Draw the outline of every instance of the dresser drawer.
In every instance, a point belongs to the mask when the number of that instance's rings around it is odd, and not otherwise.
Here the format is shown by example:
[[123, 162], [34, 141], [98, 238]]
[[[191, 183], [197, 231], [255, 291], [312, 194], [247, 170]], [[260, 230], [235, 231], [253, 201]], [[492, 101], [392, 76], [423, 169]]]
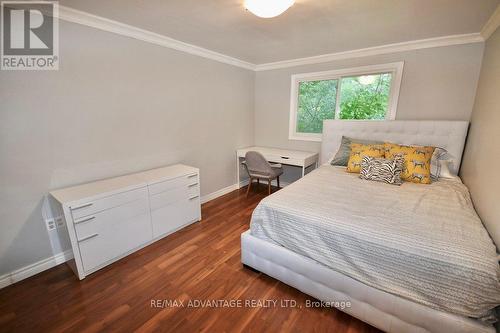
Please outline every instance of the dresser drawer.
[[147, 198], [135, 201], [131, 203], [96, 214], [94, 218], [78, 223], [75, 226], [79, 248], [84, 269], [87, 271], [91, 270], [123, 254], [136, 248], [152, 239], [152, 229]]
[[101, 229], [104, 229], [107, 224], [114, 224], [118, 228], [121, 222], [147, 213], [149, 209], [147, 197], [145, 197], [123, 205], [77, 219], [73, 221], [75, 229], [77, 235], [77, 239], [81, 239], [93, 234], [101, 232]]
[[149, 194], [152, 195], [158, 194], [162, 192], [174, 189], [180, 187], [184, 187], [193, 182], [197, 182], [198, 176], [197, 172], [196, 174], [192, 174], [165, 181], [149, 185]]
[[83, 217], [90, 215], [109, 209], [137, 200], [141, 198], [147, 198], [147, 187], [143, 187], [138, 189], [127, 191], [93, 201], [88, 202], [84, 202], [80, 204], [70, 206], [71, 212], [74, 220], [77, 220]]
[[197, 221], [201, 218], [201, 207], [200, 200], [199, 196], [196, 196], [196, 197], [189, 199], [188, 203], [186, 207], [186, 215], [188, 222]]
[[161, 207], [152, 211], [152, 215], [153, 237], [155, 238], [172, 232], [184, 225], [198, 220], [199, 216], [200, 205], [199, 198], [193, 199], [184, 199], [173, 204]]
[[291, 165], [302, 166], [303, 162], [302, 160], [298, 160], [290, 157], [286, 155], [272, 155], [268, 156], [268, 158], [271, 163], [278, 163]]
[[199, 185], [196, 181], [195, 183], [192, 183], [187, 186], [188, 188], [188, 194], [189, 198], [193, 197], [194, 196], [199, 195], [200, 190], [199, 189]]
[[185, 184], [184, 186], [171, 189], [165, 191], [154, 195], [150, 195], [150, 202], [151, 210], [155, 210], [162, 207], [173, 204], [180, 201], [186, 201], [189, 197], [188, 188]]

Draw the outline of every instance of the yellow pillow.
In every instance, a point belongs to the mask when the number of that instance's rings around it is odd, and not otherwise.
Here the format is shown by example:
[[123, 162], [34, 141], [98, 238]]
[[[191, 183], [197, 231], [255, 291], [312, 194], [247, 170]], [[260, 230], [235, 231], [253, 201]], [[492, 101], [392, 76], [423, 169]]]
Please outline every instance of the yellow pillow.
[[385, 146], [382, 144], [367, 144], [351, 143], [351, 152], [349, 158], [347, 166], [347, 171], [353, 173], [359, 173], [361, 168], [361, 162], [364, 156], [368, 156], [377, 158], [384, 157], [385, 149], [384, 151]]
[[385, 147], [385, 158], [389, 159], [393, 159], [395, 155], [400, 155], [404, 156], [405, 161], [403, 165], [403, 171], [401, 174], [401, 179], [411, 182], [425, 184], [431, 184], [431, 179], [430, 170], [431, 160], [435, 147], [425, 146], [408, 146], [395, 144], [386, 142], [384, 145]]

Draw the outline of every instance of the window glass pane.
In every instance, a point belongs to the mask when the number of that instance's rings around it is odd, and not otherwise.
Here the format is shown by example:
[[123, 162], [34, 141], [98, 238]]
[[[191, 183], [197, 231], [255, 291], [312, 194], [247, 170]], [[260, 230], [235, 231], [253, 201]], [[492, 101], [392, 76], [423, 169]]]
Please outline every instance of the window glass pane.
[[325, 119], [334, 119], [336, 101], [337, 87], [338, 80], [322, 80], [320, 81], [305, 81], [299, 83], [298, 96], [298, 102], [296, 128], [297, 132], [308, 133], [322, 133], [323, 121]]
[[367, 75], [352, 77], [345, 77], [341, 79], [340, 104], [340, 119], [385, 119], [388, 105], [392, 75], [389, 73], [382, 73], [384, 74]]

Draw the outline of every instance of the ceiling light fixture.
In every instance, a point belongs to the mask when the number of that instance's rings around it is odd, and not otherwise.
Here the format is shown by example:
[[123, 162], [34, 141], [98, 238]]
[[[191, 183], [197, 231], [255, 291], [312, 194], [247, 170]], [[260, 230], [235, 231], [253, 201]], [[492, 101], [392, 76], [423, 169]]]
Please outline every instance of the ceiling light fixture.
[[295, 0], [245, 0], [244, 4], [245, 8], [251, 12], [255, 15], [262, 18], [270, 18], [275, 17], [281, 14], [294, 4]]

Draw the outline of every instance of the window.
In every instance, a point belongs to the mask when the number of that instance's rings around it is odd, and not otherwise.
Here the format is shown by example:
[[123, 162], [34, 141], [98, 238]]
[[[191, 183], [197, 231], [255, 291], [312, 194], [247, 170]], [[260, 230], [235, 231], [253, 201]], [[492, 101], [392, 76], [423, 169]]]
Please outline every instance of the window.
[[349, 119], [372, 120], [394, 119], [395, 117], [403, 66], [403, 62], [361, 67], [356, 68], [323, 72], [293, 75], [291, 91], [290, 128], [289, 139], [300, 140], [321, 141], [322, 126], [325, 119]]

